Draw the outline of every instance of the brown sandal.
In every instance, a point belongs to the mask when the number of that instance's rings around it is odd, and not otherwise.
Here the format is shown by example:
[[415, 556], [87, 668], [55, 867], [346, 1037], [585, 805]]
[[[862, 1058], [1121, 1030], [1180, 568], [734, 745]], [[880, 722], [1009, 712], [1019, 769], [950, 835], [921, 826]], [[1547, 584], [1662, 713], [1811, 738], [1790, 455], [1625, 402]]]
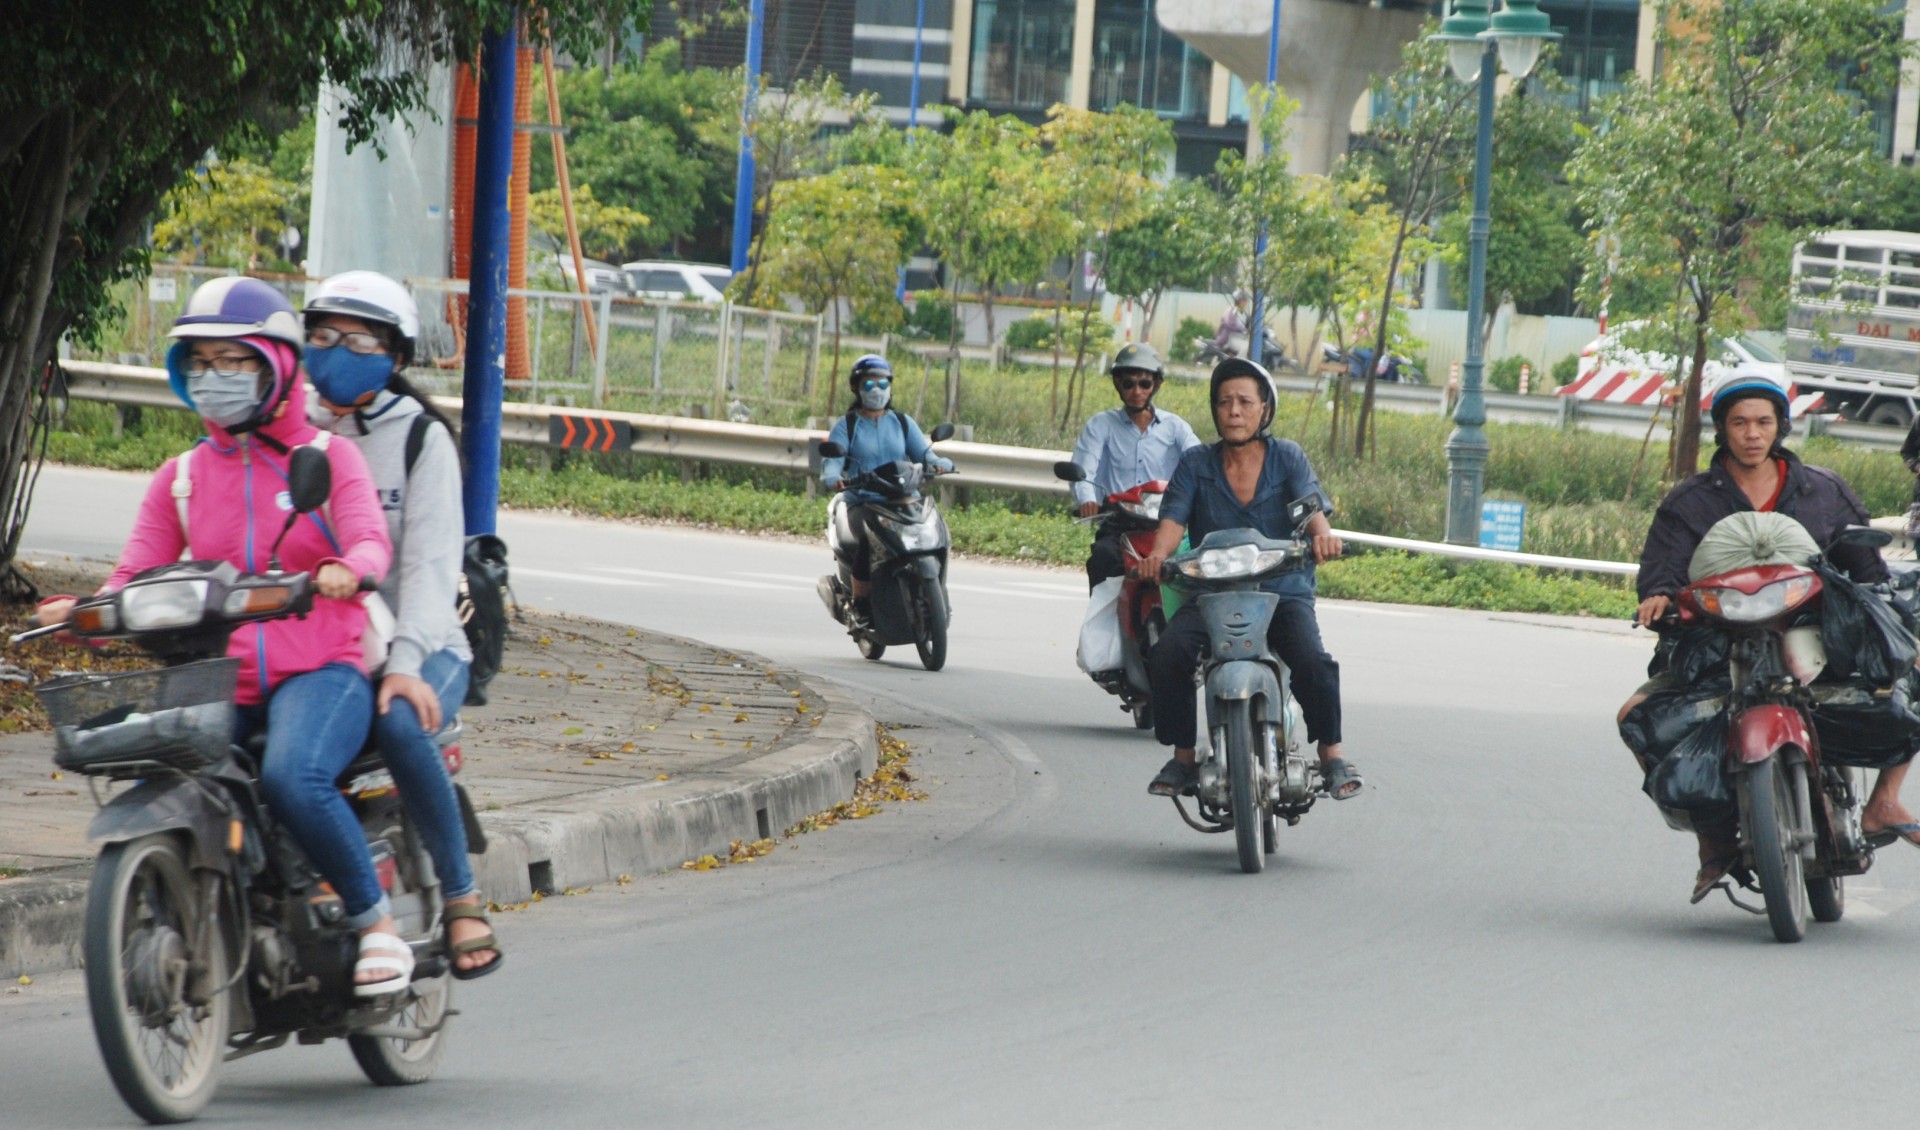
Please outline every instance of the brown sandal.
[[1690, 900], [1690, 904], [1697, 904], [1708, 896], [1727, 876], [1739, 859], [1737, 854], [1713, 858], [1703, 863], [1696, 874], [1696, 880]]
[[[446, 904], [443, 910], [443, 921], [448, 924], [457, 919], [477, 919], [488, 924], [489, 928], [486, 934], [458, 943], [453, 943], [450, 928], [447, 934], [448, 952], [452, 959], [450, 972], [453, 979], [465, 981], [479, 978], [495, 971], [504, 963], [504, 953], [490, 927], [490, 921], [482, 903]], [[495, 953], [494, 959], [485, 964], [463, 969], [456, 963], [459, 957], [490, 950]]]

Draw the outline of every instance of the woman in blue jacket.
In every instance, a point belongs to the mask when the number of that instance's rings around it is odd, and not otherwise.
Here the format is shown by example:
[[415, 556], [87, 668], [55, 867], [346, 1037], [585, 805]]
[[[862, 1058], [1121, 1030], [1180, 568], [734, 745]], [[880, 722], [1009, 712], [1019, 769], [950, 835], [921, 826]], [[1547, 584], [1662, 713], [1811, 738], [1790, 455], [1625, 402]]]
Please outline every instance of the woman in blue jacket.
[[[931, 442], [913, 419], [891, 407], [892, 370], [887, 360], [871, 353], [855, 360], [850, 371], [849, 386], [855, 398], [844, 417], [835, 423], [828, 438], [847, 454], [822, 460], [821, 484], [836, 491], [844, 489], [847, 481], [865, 472], [901, 459], [925, 463], [941, 472], [953, 470], [952, 462], [932, 452]], [[866, 532], [871, 515], [869, 505], [880, 496], [856, 489], [846, 492], [847, 520], [856, 537], [847, 561], [852, 578], [853, 614], [860, 622], [870, 622], [870, 562]]]

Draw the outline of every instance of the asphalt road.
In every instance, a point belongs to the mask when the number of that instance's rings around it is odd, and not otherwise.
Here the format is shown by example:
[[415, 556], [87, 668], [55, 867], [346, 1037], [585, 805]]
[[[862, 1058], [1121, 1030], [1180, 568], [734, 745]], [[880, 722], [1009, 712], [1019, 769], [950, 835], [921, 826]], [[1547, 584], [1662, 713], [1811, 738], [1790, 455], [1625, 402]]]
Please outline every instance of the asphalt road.
[[[1611, 730], [1612, 710], [1641, 677], [1649, 643], [1605, 624], [1323, 602], [1327, 646], [1341, 662], [1349, 750], [1371, 785], [1359, 800], [1322, 804], [1291, 830], [1264, 875], [1238, 874], [1229, 837], [1193, 834], [1143, 788], [1164, 754], [1072, 666], [1082, 583], [1066, 572], [958, 562], [949, 668], [929, 676], [907, 655], [863, 662], [811, 595], [827, 557], [821, 545], [512, 514], [503, 523], [522, 600], [751, 649], [843, 683], [912, 741], [931, 799], [795, 841], [751, 867], [648, 877], [503, 917], [510, 965], [457, 995], [462, 1016], [437, 1081], [400, 1092], [368, 1088], [341, 1044], [282, 1050], [235, 1063], [205, 1120], [224, 1124], [796, 1126], [1458, 1126], [1777, 1125], [1899, 1119], [1915, 1105], [1911, 954], [1920, 938], [1920, 857], [1889, 851], [1870, 875], [1848, 883], [1848, 918], [1788, 947], [1724, 901], [1688, 907], [1692, 841], [1664, 829]], [[0, 1121], [9, 1127], [126, 1124], [94, 1051], [77, 976], [62, 974], [0, 999]], [[139, 484], [123, 475], [49, 471], [25, 544], [36, 549], [112, 553]]]

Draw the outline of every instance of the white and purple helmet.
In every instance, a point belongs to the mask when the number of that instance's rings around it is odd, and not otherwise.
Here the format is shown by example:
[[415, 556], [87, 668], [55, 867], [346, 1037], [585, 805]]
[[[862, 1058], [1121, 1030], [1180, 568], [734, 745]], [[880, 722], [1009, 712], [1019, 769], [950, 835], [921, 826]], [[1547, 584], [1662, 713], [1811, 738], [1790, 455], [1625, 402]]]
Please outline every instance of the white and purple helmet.
[[244, 276], [231, 276], [216, 279], [195, 288], [169, 334], [177, 338], [226, 338], [256, 336], [282, 342], [297, 351], [304, 345], [304, 325], [287, 298], [271, 285], [261, 280]]

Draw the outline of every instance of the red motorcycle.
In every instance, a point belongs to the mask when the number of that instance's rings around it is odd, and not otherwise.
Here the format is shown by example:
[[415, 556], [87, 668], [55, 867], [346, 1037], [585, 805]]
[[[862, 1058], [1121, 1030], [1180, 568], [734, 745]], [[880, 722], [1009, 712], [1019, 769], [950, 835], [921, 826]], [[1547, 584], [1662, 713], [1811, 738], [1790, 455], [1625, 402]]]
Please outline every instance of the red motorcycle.
[[[1738, 809], [1740, 862], [1734, 873], [1763, 896], [1765, 910], [1740, 902], [1727, 880], [1720, 886], [1737, 906], [1768, 918], [1776, 940], [1793, 943], [1803, 938], [1807, 921], [1838, 922], [1844, 911], [1843, 878], [1864, 873], [1873, 863], [1873, 847], [1862, 827], [1864, 771], [1824, 759], [1813, 711], [1846, 689], [1813, 684], [1829, 663], [1819, 627], [1824, 584], [1820, 573], [1801, 565], [1774, 564], [1741, 568], [1701, 579], [1683, 588], [1677, 596], [1678, 624], [1710, 627], [1725, 640], [1728, 691], [1724, 708], [1726, 740], [1723, 769]], [[1853, 527], [1841, 535], [1840, 544], [1885, 544], [1887, 534]], [[1675, 827], [1692, 830], [1683, 814], [1666, 810]]]
[[[1168, 615], [1163, 608], [1161, 589], [1156, 581], [1136, 578], [1134, 566], [1150, 553], [1158, 527], [1160, 503], [1168, 484], [1165, 480], [1151, 480], [1107, 497], [1098, 515], [1086, 521], [1100, 521], [1103, 530], [1114, 528], [1123, 531], [1122, 544], [1127, 572], [1122, 580], [1117, 611], [1122, 646], [1120, 667], [1089, 672], [1098, 686], [1121, 699], [1122, 709], [1130, 712], [1137, 729], [1151, 729], [1153, 720], [1146, 659], [1166, 627]], [[1055, 476], [1066, 482], [1084, 481], [1085, 470], [1069, 460], [1055, 463]]]

